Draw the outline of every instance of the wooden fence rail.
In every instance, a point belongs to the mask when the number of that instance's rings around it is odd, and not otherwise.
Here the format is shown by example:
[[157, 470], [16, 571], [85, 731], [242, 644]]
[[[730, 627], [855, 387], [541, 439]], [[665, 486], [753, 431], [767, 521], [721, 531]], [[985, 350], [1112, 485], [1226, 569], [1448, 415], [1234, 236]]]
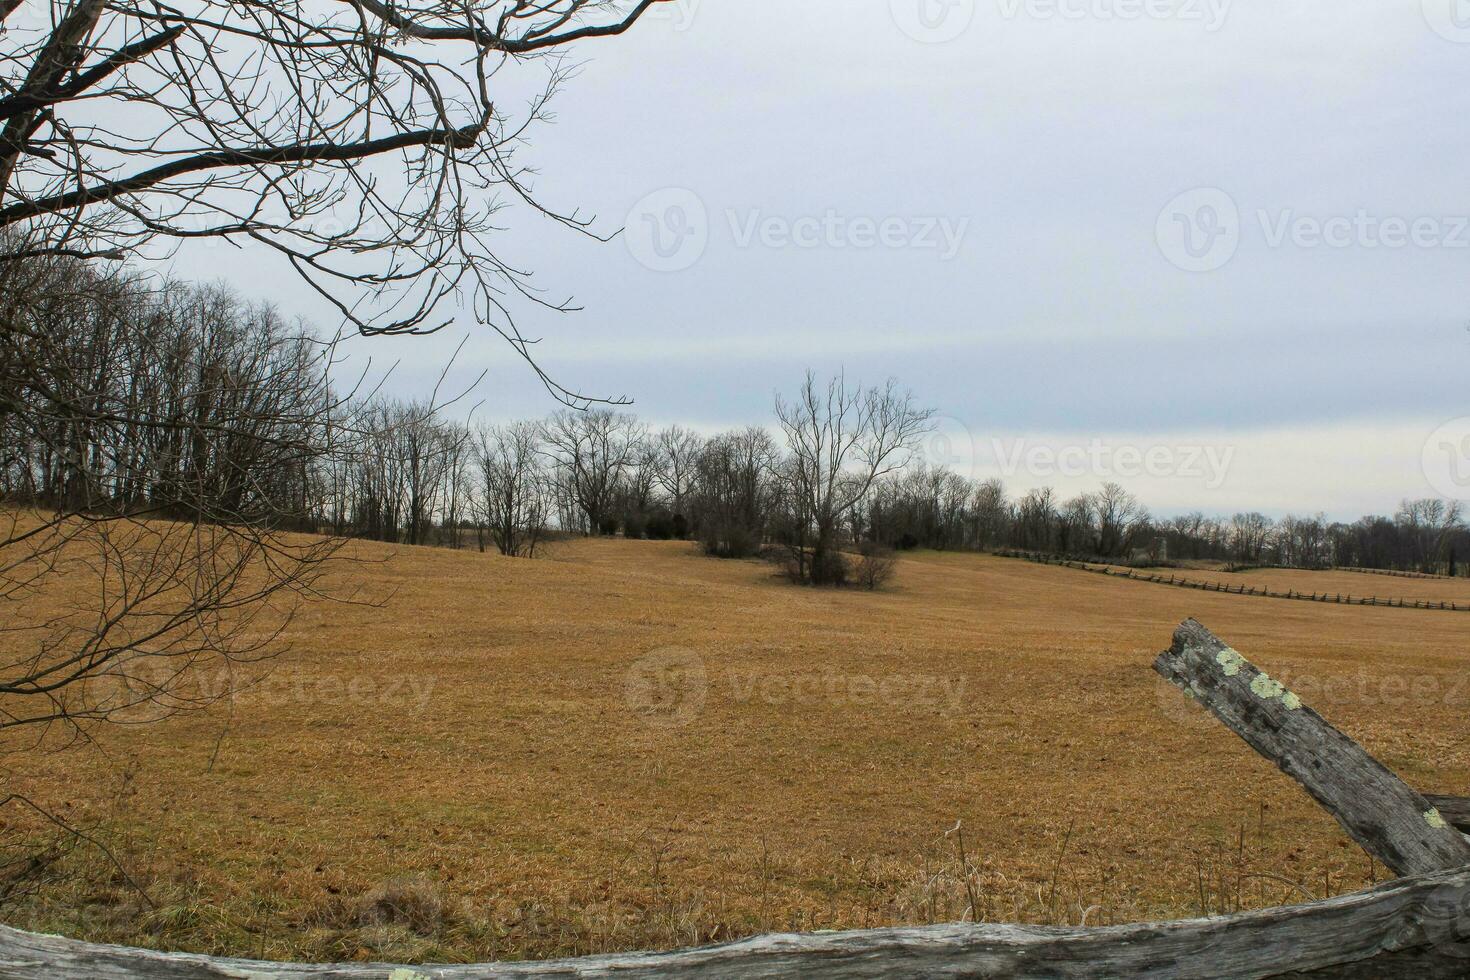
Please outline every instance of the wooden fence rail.
[[1105, 978], [1452, 978], [1470, 977], [1470, 835], [1470, 799], [1421, 796], [1247, 659], [1191, 620], [1181, 626], [1154, 666], [1317, 798], [1365, 849], [1406, 876], [1357, 893], [1305, 904], [1210, 918], [1097, 928], [972, 924], [762, 936], [728, 944], [663, 953], [626, 953], [553, 961], [465, 965], [319, 964], [280, 963], [162, 952], [89, 943], [0, 927], [0, 978], [75, 980], [469, 980], [527, 977], [602, 978], [891, 978], [926, 977]]
[[1468, 576], [1387, 569], [1365, 568], [1346, 566], [1330, 566], [1329, 570], [1333, 571], [1414, 579], [1424, 579], [1450, 581], [1463, 580]]
[[1012, 550], [1000, 550], [992, 553], [1000, 557], [1014, 558], [1136, 581], [1220, 593], [1268, 598], [1331, 603], [1335, 604], [1466, 612], [1470, 612], [1470, 603], [1462, 604], [1451, 602], [1397, 598], [1359, 597], [1337, 593], [1298, 592], [1293, 590], [1282, 592], [1260, 587], [1190, 579], [1176, 574], [1141, 573], [1134, 569], [1100, 565], [1059, 556]]

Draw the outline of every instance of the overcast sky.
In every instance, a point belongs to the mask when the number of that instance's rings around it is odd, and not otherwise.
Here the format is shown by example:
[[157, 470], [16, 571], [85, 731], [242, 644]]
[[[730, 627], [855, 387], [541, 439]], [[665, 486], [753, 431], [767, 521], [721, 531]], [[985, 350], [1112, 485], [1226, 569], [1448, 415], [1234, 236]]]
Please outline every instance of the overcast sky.
[[[565, 384], [593, 394], [630, 395], [644, 418], [707, 428], [769, 422], [773, 391], [793, 389], [807, 367], [877, 382], [892, 374], [942, 417], [925, 454], [978, 477], [1002, 475], [1015, 490], [1050, 482], [1067, 494], [1117, 476], [1157, 511], [1318, 511], [1345, 518], [1394, 508], [1400, 498], [1470, 490], [1470, 0], [677, 0], [624, 36], [581, 46], [585, 67], [556, 103], [557, 119], [532, 139], [538, 192], [549, 204], [598, 213], [604, 233], [627, 224], [626, 236], [602, 245], [527, 215], [511, 215], [502, 251], [554, 294], [569, 293], [586, 309], [577, 314], [528, 313], [523, 326], [543, 338], [541, 362]], [[545, 414], [556, 404], [496, 341], [468, 323], [435, 339], [361, 341], [353, 350], [400, 364], [394, 390], [421, 395], [460, 336], [471, 337], [455, 373], [490, 371], [477, 415], [493, 419]], [[224, 263], [215, 255], [178, 257], [180, 273], [231, 278], [244, 291], [325, 321], [326, 313], [257, 254]]]

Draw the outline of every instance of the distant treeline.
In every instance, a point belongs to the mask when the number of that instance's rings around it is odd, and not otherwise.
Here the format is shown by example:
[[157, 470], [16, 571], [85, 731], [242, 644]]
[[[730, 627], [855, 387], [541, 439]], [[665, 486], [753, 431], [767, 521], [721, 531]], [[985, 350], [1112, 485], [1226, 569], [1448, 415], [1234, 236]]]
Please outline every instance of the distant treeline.
[[[631, 414], [607, 409], [561, 411], [545, 419], [500, 425], [468, 424], [445, 417], [431, 405], [390, 400], [335, 385], [332, 345], [219, 287], [147, 283], [76, 260], [35, 261], [0, 301], [4, 327], [0, 353], [0, 492], [11, 502], [64, 509], [128, 511], [223, 522], [244, 521], [393, 542], [496, 549], [507, 554], [531, 554], [550, 532], [697, 540], [718, 557], [750, 556], [769, 544], [792, 546], [806, 558], [843, 546], [972, 550], [1008, 548], [1077, 556], [1372, 568], [1464, 575], [1470, 540], [1459, 505], [1436, 500], [1406, 501], [1396, 514], [1337, 524], [1318, 516], [1271, 519], [1259, 513], [1158, 519], [1116, 482], [1062, 501], [1047, 487], [1011, 497], [999, 480], [978, 481], [912, 461], [913, 436], [928, 418], [892, 389], [848, 389], [838, 379], [824, 391], [811, 380], [795, 402], [778, 406], [778, 432], [752, 426], [707, 437], [678, 426], [652, 430]], [[839, 466], [832, 465], [843, 423], [864, 434]]]
[[130, 512], [224, 523], [292, 522], [300, 525], [312, 507], [319, 461], [331, 447], [326, 419], [341, 406], [328, 380], [328, 349], [299, 324], [288, 324], [267, 306], [247, 303], [223, 288], [149, 282], [66, 257], [7, 262], [0, 300], [0, 492], [10, 501], [78, 512]]

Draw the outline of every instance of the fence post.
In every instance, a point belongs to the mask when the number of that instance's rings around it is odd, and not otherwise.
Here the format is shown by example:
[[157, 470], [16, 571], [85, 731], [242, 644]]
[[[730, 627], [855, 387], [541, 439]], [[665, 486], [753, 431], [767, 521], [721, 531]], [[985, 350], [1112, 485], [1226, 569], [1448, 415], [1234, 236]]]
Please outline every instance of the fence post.
[[1171, 647], [1158, 655], [1154, 669], [1195, 698], [1241, 738], [1303, 786], [1364, 849], [1401, 876], [1470, 865], [1470, 841], [1419, 794], [1279, 683], [1264, 673], [1192, 618], [1178, 627]]

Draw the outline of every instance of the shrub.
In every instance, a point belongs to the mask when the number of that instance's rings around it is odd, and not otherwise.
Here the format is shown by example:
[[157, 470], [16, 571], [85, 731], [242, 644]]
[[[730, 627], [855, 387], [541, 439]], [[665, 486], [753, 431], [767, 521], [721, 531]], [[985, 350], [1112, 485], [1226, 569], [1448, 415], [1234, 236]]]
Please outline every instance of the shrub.
[[687, 517], [681, 513], [676, 513], [672, 516], [671, 523], [673, 536], [678, 539], [683, 540], [689, 538], [690, 528], [690, 523]]
[[835, 548], [821, 552], [813, 552], [808, 556], [807, 569], [811, 584], [838, 587], [849, 584], [851, 569], [847, 557]]
[[729, 559], [750, 558], [759, 552], [761, 543], [758, 537], [748, 529], [737, 525], [724, 528], [712, 528], [704, 534], [702, 543], [706, 554], [715, 557]]
[[625, 515], [622, 521], [623, 532], [625, 537], [631, 539], [640, 539], [645, 536], [647, 527], [646, 519], [642, 514], [630, 513]]
[[896, 567], [896, 555], [892, 548], [873, 542], [866, 542], [861, 545], [857, 556], [851, 556], [836, 550], [829, 550], [819, 555], [814, 551], [794, 546], [769, 547], [763, 550], [762, 556], [778, 565], [782, 575], [793, 583], [819, 586], [838, 587], [853, 586], [869, 590], [879, 589], [892, 578]]
[[598, 526], [598, 532], [604, 536], [611, 536], [617, 534], [619, 523], [616, 517], [608, 516], [600, 519]]
[[860, 549], [860, 555], [854, 563], [853, 572], [854, 583], [859, 587], [872, 591], [881, 587], [891, 579], [896, 569], [896, 557], [893, 550], [874, 542], [865, 542]]
[[667, 511], [656, 511], [647, 518], [646, 533], [650, 539], [659, 540], [669, 540], [675, 536], [673, 520]]
[[803, 554], [800, 549], [790, 546], [782, 545], [767, 547], [761, 551], [761, 557], [771, 562], [777, 566], [781, 575], [794, 584], [807, 584], [807, 579], [801, 559]]

